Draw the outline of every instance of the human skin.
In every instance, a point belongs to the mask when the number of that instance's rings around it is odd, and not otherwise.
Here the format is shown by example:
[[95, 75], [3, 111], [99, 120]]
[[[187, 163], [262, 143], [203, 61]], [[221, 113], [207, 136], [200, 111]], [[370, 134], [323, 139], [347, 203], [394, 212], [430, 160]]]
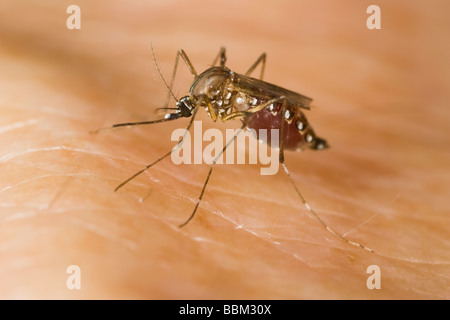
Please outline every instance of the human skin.
[[[81, 30], [68, 30], [66, 25], [68, 1], [47, 5], [32, 1], [3, 1], [0, 10], [0, 218], [0, 298], [257, 299], [448, 299], [450, 286], [449, 191], [449, 86], [448, 3], [376, 1], [382, 10], [382, 30], [368, 30], [366, 25], [368, 1], [320, 1], [293, 2], [218, 2], [202, 1], [144, 2], [77, 1], [82, 13]], [[327, 139], [331, 148], [324, 151], [286, 152], [286, 163], [305, 198], [327, 224], [350, 239], [373, 248], [374, 253], [349, 245], [327, 231], [304, 207], [282, 170], [274, 176], [261, 176], [258, 165], [219, 165], [215, 168], [197, 214], [185, 228], [178, 227], [192, 212], [209, 169], [208, 165], [174, 165], [168, 157], [115, 193], [118, 184], [171, 149], [171, 131], [187, 126], [187, 120], [89, 134], [91, 130], [121, 122], [157, 119], [156, 108], [163, 106], [167, 91], [153, 64], [151, 42], [164, 77], [169, 80], [177, 48], [184, 48], [199, 73], [209, 66], [223, 44], [227, 47], [227, 66], [243, 74], [264, 50], [268, 56], [264, 80], [315, 98], [312, 110], [305, 113], [318, 135]], [[181, 63], [174, 92], [179, 98], [187, 92], [192, 78]], [[69, 265], [79, 265], [81, 272], [81, 290], [69, 290], [66, 285]], [[366, 282], [370, 265], [378, 265], [381, 271], [381, 289], [368, 290]], [[239, 121], [213, 123], [203, 110], [198, 111], [204, 128], [239, 128]]]

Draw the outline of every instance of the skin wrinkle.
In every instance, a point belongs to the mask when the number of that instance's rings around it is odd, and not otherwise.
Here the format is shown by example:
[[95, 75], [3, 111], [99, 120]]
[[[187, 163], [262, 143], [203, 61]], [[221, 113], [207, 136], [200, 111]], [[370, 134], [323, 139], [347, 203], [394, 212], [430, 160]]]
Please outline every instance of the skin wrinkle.
[[[284, 249], [278, 245], [281, 243], [273, 241], [271, 237], [266, 237], [262, 236], [267, 233], [264, 233], [260, 234], [249, 229], [255, 228], [253, 227], [248, 227], [246, 228], [241, 226], [237, 224], [232, 220], [222, 216], [225, 220], [232, 223], [241, 230], [242, 230], [249, 233], [254, 236], [258, 239], [268, 243], [272, 244], [275, 249], [284, 254], [291, 256], [297, 260], [301, 262], [305, 263], [304, 259], [301, 259], [297, 254], [288, 252], [289, 251], [282, 250]], [[322, 245], [322, 244], [306, 241], [299, 239], [295, 239], [295, 241], [299, 241], [312, 245]], [[291, 239], [287, 239], [283, 238], [282, 240], [293, 240]]]
[[79, 225], [83, 228], [84, 228], [105, 238], [123, 246], [130, 250], [135, 251], [137, 250], [137, 244], [134, 242], [119, 236], [114, 233], [111, 232], [107, 229], [101, 227], [97, 224], [90, 223], [86, 223], [86, 221], [80, 221], [77, 219], [72, 219], [71, 222], [75, 224]]
[[0, 188], [0, 193], [2, 192], [23, 184], [41, 179], [43, 179], [56, 176], [65, 177], [87, 176], [90, 174], [86, 173], [73, 173], [59, 174], [53, 173], [55, 174], [51, 174], [39, 176], [23, 180], [15, 184], [9, 185], [1, 189]]
[[28, 120], [16, 122], [11, 124], [6, 124], [2, 126], [0, 126], [0, 134], [4, 133], [9, 131], [18, 129], [23, 128], [26, 126], [30, 126], [35, 124], [38, 123], [38, 119], [28, 119]]
[[63, 150], [96, 155], [106, 158], [121, 160], [129, 160], [118, 157], [110, 156], [106, 154], [90, 151], [92, 150], [86, 150], [75, 148], [68, 147], [63, 145], [59, 145], [59, 146], [48, 147], [38, 148], [30, 148], [24, 151], [17, 153], [13, 153], [7, 154], [3, 156], [0, 158], [0, 162], [6, 162], [11, 160], [17, 157], [23, 156], [28, 154], [38, 152], [59, 151]]
[[[244, 195], [229, 189], [221, 188], [217, 186], [212, 185], [208, 187], [208, 193], [219, 193], [228, 195], [236, 197], [240, 197], [244, 199], [251, 198], [259, 201], [262, 203], [275, 204], [278, 206], [288, 206], [291, 208], [297, 208], [300, 206], [300, 210], [306, 209], [299, 204], [296, 199], [289, 205], [281, 201], [277, 201], [273, 199], [265, 198], [260, 198], [251, 194], [246, 194]], [[161, 171], [166, 175], [178, 180], [180, 182], [186, 183], [194, 187], [201, 188], [203, 184], [203, 180], [199, 179], [198, 181], [192, 181], [184, 179], [179, 175], [174, 175], [172, 171], [168, 170]], [[189, 197], [182, 194], [178, 194], [174, 199], [178, 197], [182, 197], [186, 199], [195, 204], [198, 199], [196, 195]], [[133, 181], [129, 183], [131, 183], [141, 187], [146, 187], [146, 184], [137, 184]], [[151, 176], [151, 170], [155, 170], [155, 167], [154, 167], [146, 171], [149, 177]], [[336, 215], [336, 212], [327, 212], [326, 214]], [[346, 217], [345, 213], [338, 213], [338, 215]], [[211, 208], [209, 213], [214, 213]], [[203, 202], [208, 203], [206, 198]], [[141, 164], [141, 167], [144, 167], [144, 164]], [[308, 184], [308, 181], [305, 181], [305, 184]], [[203, 208], [204, 211], [209, 209]], [[362, 204], [360, 203], [354, 203], [357, 204]], [[201, 208], [203, 204], [202, 202], [201, 206]]]
[[[289, 206], [292, 208], [296, 208], [307, 214], [306, 208], [305, 208], [299, 203], [297, 199], [293, 199], [290, 205], [287, 205], [286, 202], [281, 201], [271, 198], [260, 198], [251, 194], [246, 194], [244, 195], [238, 192], [229, 189], [221, 188], [217, 186], [212, 185], [208, 187], [209, 193], [220, 193], [225, 194], [236, 197], [251, 198], [259, 201], [263, 203], [265, 202], [269, 204], [275, 204], [278, 206]], [[326, 196], [335, 198], [335, 200], [348, 202], [360, 208], [366, 206], [367, 209], [371, 209], [373, 205], [364, 202], [358, 201], [353, 198], [348, 197], [344, 197], [341, 195], [336, 195], [329, 192], [326, 195]], [[200, 188], [203, 184], [203, 181], [199, 179], [198, 181], [194, 182], [183, 179], [182, 176], [174, 175], [172, 171], [168, 170], [163, 171], [165, 175], [169, 175], [173, 178], [177, 179], [181, 182], [189, 184], [192, 186]], [[328, 215], [335, 215], [343, 217], [348, 217], [348, 215], [342, 212], [335, 211], [323, 211], [322, 209], [321, 213]], [[197, 197], [187, 197], [181, 194], [178, 196], [188, 199], [195, 204], [197, 200]], [[304, 177], [302, 177], [302, 181], [304, 185], [311, 185], [311, 181]], [[325, 189], [321, 188], [320, 192], [326, 193]], [[155, 168], [152, 168], [146, 172], [151, 175], [150, 171]], [[385, 211], [389, 208], [384, 208]], [[204, 201], [208, 201], [205, 198]], [[361, 225], [364, 223], [362, 221]]]
[[[450, 246], [446, 232], [445, 175], [442, 170], [449, 156], [441, 153], [448, 114], [442, 93], [446, 76], [431, 77], [444, 56], [437, 48], [428, 68], [422, 66], [422, 57], [431, 57], [432, 32], [412, 36], [402, 28], [404, 41], [397, 41], [404, 9], [427, 29], [431, 20], [446, 23], [438, 14], [447, 9], [424, 10], [428, 5], [383, 5], [383, 30], [365, 31], [365, 7], [356, 1], [346, 0], [341, 4], [323, 0], [279, 7], [282, 19], [272, 16], [272, 35], [284, 34], [281, 40], [269, 37], [265, 24], [245, 33], [235, 27], [262, 17], [250, 4], [239, 4], [235, 24], [221, 32], [221, 12], [209, 26], [217, 38], [210, 38], [196, 22], [209, 10], [200, 2], [190, 21], [174, 18], [189, 9], [179, 2], [149, 9], [145, 3], [131, 5], [120, 1], [112, 8], [103, 3], [80, 2], [84, 21], [80, 31], [67, 31], [64, 26], [65, 4], [44, 7], [34, 1], [22, 5], [7, 1], [0, 12], [9, 11], [0, 22], [2, 45], [0, 52], [0, 91], [1, 136], [3, 143], [0, 153], [2, 176], [0, 200], [2, 228], [0, 270], [0, 297], [173, 298], [448, 298], [450, 256], [444, 250]], [[218, 166], [214, 171], [196, 217], [183, 229], [176, 226], [192, 212], [209, 166], [174, 166], [168, 158], [114, 194], [114, 186], [169, 150], [171, 130], [185, 126], [185, 121], [90, 135], [88, 131], [114, 123], [155, 118], [154, 109], [163, 105], [167, 93], [154, 69], [149, 42], [155, 45], [158, 62], [167, 81], [177, 49], [184, 48], [199, 73], [205, 69], [223, 44], [227, 46], [227, 63], [236, 73], [245, 70], [264, 49], [268, 53], [265, 80], [313, 97], [316, 108], [306, 114], [320, 135], [330, 139], [332, 148], [323, 152], [286, 153], [287, 165], [309, 204], [333, 228], [378, 251], [376, 256], [349, 246], [324, 230], [301, 204], [283, 171], [267, 180], [258, 175], [259, 166]], [[78, 292], [65, 289], [66, 266], [79, 263], [83, 273], [83, 289]], [[382, 271], [382, 290], [368, 290], [365, 286], [367, 265], [378, 264]], [[313, 24], [308, 17], [286, 28], [283, 24], [299, 10], [318, 14], [321, 22]], [[191, 79], [182, 65], [174, 89], [178, 97], [185, 94]], [[236, 123], [215, 124], [200, 110], [205, 129], [233, 127]], [[405, 49], [421, 39], [429, 42], [420, 52]], [[425, 109], [420, 104], [428, 94], [434, 98]], [[20, 11], [23, 18], [19, 24], [13, 13]], [[235, 4], [231, 1], [223, 13], [233, 10]], [[403, 62], [392, 58], [394, 54], [404, 56]], [[247, 42], [244, 35], [254, 36], [255, 41]], [[243, 19], [250, 9], [255, 15]], [[28, 261], [19, 267], [15, 261]], [[338, 18], [345, 12], [347, 20]]]
[[[261, 240], [266, 241], [272, 244], [277, 244], [270, 238], [273, 236], [265, 237], [263, 236], [268, 233], [263, 231], [261, 234], [250, 229], [254, 229], [256, 227], [252, 226], [245, 227], [239, 224], [220, 213], [219, 216], [228, 222], [230, 222], [235, 225], [235, 227], [242, 230], [247, 232]], [[238, 193], [233, 193], [228, 190], [215, 188], [211, 186], [208, 190], [211, 192], [216, 192], [225, 193], [236, 196], [245, 197]], [[258, 199], [259, 201], [275, 203], [278, 205], [286, 205], [285, 203], [279, 202], [270, 201], [267, 199]], [[210, 208], [201, 208], [205, 211], [210, 210], [210, 213], [217, 215], [217, 213], [213, 211], [212, 207]], [[194, 205], [198, 199], [196, 197], [192, 198], [188, 198], [184, 197], [190, 200]], [[291, 255], [295, 257], [295, 254], [290, 253], [286, 252], [281, 249], [278, 249], [283, 253]], [[194, 185], [200, 187], [202, 186], [201, 182]], [[313, 244], [312, 242], [304, 241], [306, 243]], [[291, 208], [294, 208], [295, 203], [293, 203]], [[276, 238], [278, 239], [289, 240], [284, 238]], [[259, 228], [267, 228], [266, 226], [262, 226]], [[303, 241], [300, 239], [294, 239], [297, 241]], [[208, 206], [212, 206], [209, 203]], [[270, 228], [274, 228], [271, 225]], [[317, 245], [319, 243], [314, 243]], [[249, 195], [244, 196], [248, 197]], [[167, 173], [170, 174], [170, 172]]]
[[[246, 227], [237, 223], [231, 219], [228, 218], [221, 213], [219, 216], [235, 225], [235, 228], [245, 231], [256, 237], [261, 240], [266, 241], [276, 246], [280, 243], [271, 240], [274, 236], [264, 231], [260, 233], [250, 230], [256, 228], [253, 226], [248, 226]], [[322, 245], [324, 244], [310, 242], [300, 239], [290, 239], [282, 237], [275, 237], [276, 239], [283, 240], [291, 240], [300, 241], [305, 243], [318, 245]], [[293, 256], [296, 260], [303, 261], [297, 257], [295, 253], [290, 253], [285, 251], [281, 248], [276, 247], [279, 251], [285, 254]], [[198, 199], [192, 199], [192, 202], [195, 203]], [[258, 228], [267, 228], [267, 226], [262, 226]], [[216, 214], [213, 210], [211, 213]], [[265, 201], [260, 199], [259, 201]], [[274, 228], [271, 225], [270, 228]], [[266, 237], [263, 235], [269, 235]], [[332, 248], [331, 244], [329, 247]], [[343, 248], [346, 249], [351, 249], [349, 248]]]
[[[79, 152], [83, 152], [90, 153], [94, 154], [98, 156], [102, 156], [102, 154], [95, 153], [84, 151], [86, 150], [78, 150], [61, 146], [62, 147], [47, 148], [44, 150], [31, 150], [33, 151], [28, 150], [27, 152], [47, 151], [54, 150], [58, 150], [62, 149]], [[251, 230], [248, 230], [252, 228], [246, 228], [242, 227], [243, 230], [264, 241], [267, 241], [273, 244], [275, 243], [270, 239], [263, 236]], [[108, 233], [104, 231], [102, 231], [93, 225], [85, 225], [88, 229], [108, 238], [109, 238]], [[281, 249], [278, 249], [282, 252], [286, 254], [291, 254], [292, 256], [292, 253], [287, 252]], [[303, 261], [295, 254], [293, 254], [294, 258], [300, 260], [298, 261]], [[234, 223], [237, 227], [237, 224], [233, 221], [229, 219], [225, 219], [228, 221]], [[224, 192], [224, 190], [213, 190], [215, 191]], [[191, 199], [192, 203], [196, 201], [196, 199]], [[129, 161], [129, 159], [120, 159], [119, 157], [119, 160], [125, 160]], [[199, 239], [194, 237], [194, 240], [199, 241], [197, 240]], [[298, 239], [296, 239], [296, 241], [301, 241]], [[222, 214], [221, 217], [225, 218]], [[307, 243], [312, 244], [311, 242], [307, 242]], [[282, 240], [286, 240], [288, 239], [284, 239]]]

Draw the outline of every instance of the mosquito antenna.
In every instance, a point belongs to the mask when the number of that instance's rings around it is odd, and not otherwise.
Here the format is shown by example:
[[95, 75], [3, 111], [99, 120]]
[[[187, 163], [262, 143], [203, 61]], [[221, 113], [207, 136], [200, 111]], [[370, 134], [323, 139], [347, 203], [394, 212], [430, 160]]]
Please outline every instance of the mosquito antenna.
[[159, 74], [164, 84], [174, 99], [178, 102], [178, 100], [164, 78], [160, 69], [157, 62], [153, 46], [153, 44], [151, 44], [152, 56], [154, 61], [155, 67]]
[[[171, 113], [167, 114], [165, 118], [151, 121], [133, 122], [115, 124], [109, 127], [106, 127], [95, 130], [90, 131], [91, 134], [95, 134], [99, 132], [116, 128], [120, 127], [131, 126], [145, 125], [159, 123], [179, 119], [180, 115], [177, 113]], [[165, 80], [159, 67], [157, 63], [156, 57], [154, 52], [153, 43], [151, 46], [152, 51], [152, 55], [156, 69], [162, 80], [169, 92], [178, 103], [178, 100], [169, 86]], [[159, 108], [155, 110], [178, 110], [178, 108], [169, 108]]]

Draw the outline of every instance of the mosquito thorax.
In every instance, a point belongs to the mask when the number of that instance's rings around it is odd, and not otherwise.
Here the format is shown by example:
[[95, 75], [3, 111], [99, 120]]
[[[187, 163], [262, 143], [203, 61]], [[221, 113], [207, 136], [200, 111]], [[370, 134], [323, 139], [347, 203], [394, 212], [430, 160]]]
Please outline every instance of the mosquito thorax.
[[233, 72], [225, 67], [213, 67], [208, 69], [199, 75], [194, 81], [191, 86], [190, 91], [191, 95], [195, 97], [207, 97], [211, 98], [216, 95], [222, 91], [224, 86], [227, 82], [231, 80]]

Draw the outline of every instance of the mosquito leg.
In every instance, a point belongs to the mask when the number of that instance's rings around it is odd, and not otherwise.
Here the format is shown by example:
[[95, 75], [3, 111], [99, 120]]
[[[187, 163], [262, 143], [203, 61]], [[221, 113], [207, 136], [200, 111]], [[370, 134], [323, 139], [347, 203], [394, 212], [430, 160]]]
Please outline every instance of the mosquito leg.
[[187, 55], [183, 49], [179, 49], [178, 54], [178, 55], [182, 57], [194, 79], [198, 77], [198, 75], [195, 69]]
[[[285, 163], [284, 158], [284, 135], [285, 125], [286, 121], [282, 121], [281, 125], [280, 140], [279, 156], [279, 160], [292, 185], [303, 204], [316, 220], [328, 231], [342, 240], [349, 244], [366, 250], [374, 254], [374, 250], [371, 249], [361, 244], [349, 240], [341, 234], [336, 231], [326, 224], [322, 219], [310, 206], [301, 193], [291, 175]], [[284, 115], [287, 109], [287, 104], [285, 99], [282, 104], [281, 113], [283, 119]]]
[[342, 240], [349, 244], [366, 250], [372, 253], [375, 251], [369, 248], [364, 245], [349, 240], [326, 224], [320, 217], [310, 206], [306, 201], [301, 193], [297, 187], [285, 163], [280, 161], [281, 164], [297, 194], [300, 198], [304, 205], [308, 210], [319, 222], [321, 224], [325, 227], [327, 231], [328, 231]]
[[262, 53], [258, 59], [256, 61], [249, 69], [245, 74], [245, 76], [249, 76], [261, 62], [262, 65], [261, 68], [260, 79], [262, 80], [264, 74], [266, 59], [266, 53]]
[[183, 144], [188, 131], [189, 131], [192, 125], [196, 115], [199, 108], [200, 107], [196, 107], [193, 111], [192, 116], [186, 129], [185, 133], [175, 147], [174, 147], [167, 153], [152, 163], [146, 166], [124, 181], [115, 188], [114, 192], [118, 191], [121, 188], [126, 184], [150, 168], [170, 155], [175, 150], [181, 148]]
[[218, 54], [214, 60], [212, 64], [213, 67], [214, 66], [215, 66], [220, 57], [220, 66], [223, 67], [225, 66], [226, 60], [226, 48], [222, 46]]
[[[190, 72], [193, 76], [195, 78], [197, 77], [197, 73], [190, 60], [187, 56], [183, 49], [179, 49], [177, 52], [176, 56], [173, 70], [170, 82], [168, 86], [169, 91], [168, 94], [166, 101], [163, 108], [158, 108], [161, 109], [167, 109], [170, 99], [171, 96], [174, 96], [172, 90], [177, 70], [180, 55], [182, 57], [188, 68]], [[156, 65], [156, 60], [154, 56], [155, 63]], [[157, 66], [158, 72], [160, 72], [158, 67]], [[152, 51], [153, 53], [153, 49], [152, 47]]]
[[208, 97], [204, 97], [203, 100], [205, 102], [206, 106], [207, 109], [211, 118], [214, 122], [216, 122], [218, 118], [218, 116], [213, 107], [209, 98]]
[[246, 124], [244, 124], [234, 135], [226, 144], [220, 153], [214, 158], [209, 171], [206, 179], [204, 183], [200, 194], [195, 207], [192, 213], [188, 219], [183, 223], [179, 225], [180, 228], [183, 227], [189, 223], [192, 219], [197, 211], [198, 208], [202, 199], [211, 175], [214, 167], [216, 163], [228, 147], [242, 131], [245, 128]]
[[252, 112], [241, 111], [237, 111], [232, 113], [222, 118], [222, 121], [227, 121], [233, 119], [237, 117], [242, 117], [250, 114]]

